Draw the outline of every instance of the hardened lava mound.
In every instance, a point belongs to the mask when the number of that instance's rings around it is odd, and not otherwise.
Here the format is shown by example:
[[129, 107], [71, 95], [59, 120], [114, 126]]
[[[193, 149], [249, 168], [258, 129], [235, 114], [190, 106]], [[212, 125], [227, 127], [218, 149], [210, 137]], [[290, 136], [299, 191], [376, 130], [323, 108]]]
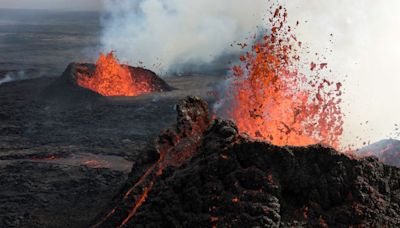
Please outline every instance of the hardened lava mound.
[[260, 141], [253, 140], [244, 135], [240, 135], [234, 122], [217, 119], [204, 126], [208, 122], [208, 114], [205, 110], [204, 102], [197, 98], [188, 98], [178, 105], [178, 124], [161, 135], [134, 165], [125, 186], [104, 211], [92, 224], [96, 227], [274, 227], [347, 227], [351, 226], [368, 227], [400, 227], [400, 169], [386, 165], [373, 158], [353, 159], [332, 149], [317, 145], [306, 147], [279, 147]]
[[42, 94], [42, 97], [48, 100], [60, 102], [73, 102], [97, 100], [102, 97], [113, 96], [136, 96], [156, 92], [170, 91], [172, 88], [162, 79], [153, 72], [143, 68], [137, 67], [133, 67], [126, 65], [117, 65], [122, 71], [113, 71], [113, 68], [108, 69], [109, 65], [103, 66], [98, 64], [78, 63], [71, 63], [57, 80], [49, 85]]

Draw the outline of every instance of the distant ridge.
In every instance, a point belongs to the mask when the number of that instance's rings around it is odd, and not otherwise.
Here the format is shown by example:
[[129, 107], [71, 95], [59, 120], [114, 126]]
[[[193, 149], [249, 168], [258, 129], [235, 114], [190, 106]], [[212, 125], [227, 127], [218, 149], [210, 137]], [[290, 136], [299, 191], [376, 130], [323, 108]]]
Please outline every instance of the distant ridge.
[[390, 165], [400, 167], [400, 142], [399, 140], [391, 139], [385, 139], [383, 140], [382, 140], [362, 148], [357, 151], [357, 154], [363, 156], [374, 156], [384, 163]]

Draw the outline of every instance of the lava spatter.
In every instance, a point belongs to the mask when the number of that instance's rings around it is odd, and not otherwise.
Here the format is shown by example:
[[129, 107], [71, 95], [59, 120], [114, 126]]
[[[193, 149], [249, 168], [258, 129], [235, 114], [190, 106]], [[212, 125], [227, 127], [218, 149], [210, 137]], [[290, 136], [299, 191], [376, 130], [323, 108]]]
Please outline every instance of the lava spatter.
[[339, 140], [343, 130], [343, 116], [340, 106], [341, 84], [329, 81], [320, 74], [327, 67], [327, 63], [310, 63], [310, 75], [306, 75], [300, 72], [304, 67], [299, 54], [303, 45], [293, 33], [293, 28], [287, 24], [287, 10], [281, 6], [270, 10], [271, 16], [267, 22], [269, 28], [262, 37], [255, 39], [250, 51], [240, 57], [241, 64], [237, 65], [232, 68], [231, 82], [223, 99], [219, 101], [223, 111], [226, 116], [235, 120], [241, 132], [246, 133], [254, 138], [265, 140], [280, 146], [288, 145], [297, 146], [303, 146], [318, 143], [329, 145], [338, 148]]
[[143, 81], [134, 80], [136, 75], [133, 75], [128, 66], [119, 63], [113, 52], [111, 52], [106, 55], [102, 54], [101, 53], [96, 63], [96, 69], [93, 75], [85, 75], [81, 74], [77, 75], [77, 84], [83, 87], [87, 88], [100, 94], [104, 96], [135, 96], [147, 93], [154, 91], [151, 84], [146, 81], [142, 80]]

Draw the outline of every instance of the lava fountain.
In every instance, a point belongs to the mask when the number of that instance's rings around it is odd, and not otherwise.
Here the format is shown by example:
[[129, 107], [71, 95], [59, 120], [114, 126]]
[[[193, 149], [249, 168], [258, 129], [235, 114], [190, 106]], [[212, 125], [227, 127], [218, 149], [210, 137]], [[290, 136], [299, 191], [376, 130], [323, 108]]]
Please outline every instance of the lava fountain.
[[139, 71], [138, 68], [133, 68], [119, 63], [113, 52], [106, 54], [100, 54], [100, 55], [97, 61], [95, 70], [93, 74], [77, 74], [77, 84], [82, 87], [92, 90], [104, 96], [136, 96], [153, 92], [158, 90], [151, 80], [147, 80], [141, 75], [145, 70]]
[[219, 102], [225, 115], [235, 120], [241, 132], [246, 133], [253, 138], [266, 140], [276, 145], [304, 146], [317, 143], [325, 144], [337, 148], [339, 144], [339, 139], [343, 130], [343, 115], [340, 107], [341, 83], [332, 82], [320, 75], [327, 67], [327, 63], [310, 63], [309, 75], [302, 74], [300, 70], [304, 65], [299, 54], [303, 45], [293, 33], [293, 28], [287, 25], [287, 10], [280, 5], [276, 9], [270, 8], [271, 16], [267, 23], [270, 29], [261, 37], [254, 36], [254, 43], [249, 51], [240, 57], [241, 63], [233, 67], [227, 92]]

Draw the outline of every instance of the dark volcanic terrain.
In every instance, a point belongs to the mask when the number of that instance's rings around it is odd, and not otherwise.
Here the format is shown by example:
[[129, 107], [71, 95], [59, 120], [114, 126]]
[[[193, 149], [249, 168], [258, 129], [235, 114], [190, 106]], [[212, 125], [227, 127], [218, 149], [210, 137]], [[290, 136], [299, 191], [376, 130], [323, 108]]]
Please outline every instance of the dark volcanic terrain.
[[[245, 135], [240, 135], [234, 122], [216, 119], [207, 127], [207, 107], [202, 100], [195, 98], [188, 98], [177, 105], [178, 116], [176, 124], [159, 136], [155, 143], [142, 154], [142, 158], [136, 161], [123, 190], [114, 199], [107, 208], [93, 223], [98, 227], [400, 227], [400, 169], [385, 165], [374, 158], [353, 159], [332, 149], [317, 145], [306, 147], [278, 147], [264, 142], [252, 140]], [[180, 158], [178, 163], [170, 161], [176, 158]], [[195, 147], [187, 146], [187, 140]]]
[[[214, 98], [208, 94], [222, 77], [200, 76], [170, 77], [163, 78], [173, 90], [134, 97], [104, 97], [70, 83], [69, 77], [58, 77], [70, 61], [94, 61], [93, 57], [98, 55], [100, 31], [99, 13], [93, 12], [62, 12], [0, 9], [0, 228], [19, 227], [33, 228], [52, 227], [224, 227], [400, 227], [400, 169], [382, 163], [399, 166], [400, 142], [391, 140], [372, 145], [359, 151], [362, 156], [375, 155], [381, 160], [368, 157], [360, 159], [350, 158], [332, 149], [316, 145], [307, 147], [276, 147], [265, 142], [255, 141], [240, 133], [232, 121], [209, 118], [207, 103], [212, 106]], [[185, 64], [176, 68], [176, 74], [195, 74], [224, 75], [229, 59], [239, 59], [234, 56], [223, 56], [210, 66]]]
[[207, 103], [196, 97], [182, 99], [190, 95], [203, 96], [212, 104], [213, 98], [206, 95], [221, 78], [201, 76], [166, 78], [166, 82], [176, 90], [135, 97], [92, 97], [84, 102], [67, 103], [50, 101], [42, 94], [48, 86], [52, 86], [57, 79], [45, 78], [7, 83], [0, 86], [0, 227], [88, 227], [92, 225], [100, 227], [209, 227], [213, 226], [222, 227], [347, 227], [351, 226], [372, 227], [398, 227], [400, 223], [400, 169], [383, 164], [374, 158], [355, 159], [323, 146], [297, 147], [276, 147], [265, 142], [255, 141], [240, 133], [233, 122], [218, 119], [214, 120], [209, 119]]
[[132, 165], [143, 150], [161, 131], [175, 122], [176, 116], [175, 106], [178, 101], [188, 95], [198, 95], [207, 98], [207, 93], [219, 78], [202, 76], [166, 78], [167, 83], [176, 89], [170, 92], [150, 94], [138, 97], [128, 97], [100, 98], [86, 102], [78, 102], [66, 105], [62, 103], [50, 103], [43, 95], [43, 90], [57, 79], [51, 78], [44, 78], [5, 83], [0, 86], [0, 227], [86, 227], [124, 184]]

